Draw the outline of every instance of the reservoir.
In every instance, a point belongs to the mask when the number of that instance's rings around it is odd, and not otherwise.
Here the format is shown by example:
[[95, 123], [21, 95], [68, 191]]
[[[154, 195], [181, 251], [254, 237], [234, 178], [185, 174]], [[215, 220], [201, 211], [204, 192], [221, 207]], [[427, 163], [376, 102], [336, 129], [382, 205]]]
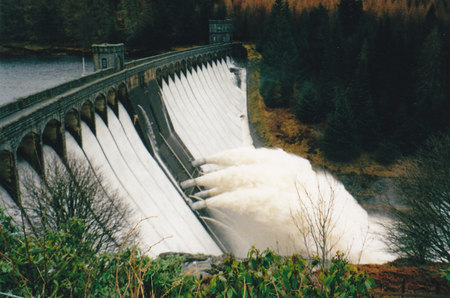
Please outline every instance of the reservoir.
[[[5, 57], [0, 57], [0, 106], [11, 101], [15, 98], [26, 96], [77, 78], [83, 74], [82, 58], [79, 56], [59, 56], [55, 55], [49, 56], [43, 56], [29, 55], [31, 56]], [[93, 73], [93, 65], [91, 57], [85, 57], [85, 74]]]

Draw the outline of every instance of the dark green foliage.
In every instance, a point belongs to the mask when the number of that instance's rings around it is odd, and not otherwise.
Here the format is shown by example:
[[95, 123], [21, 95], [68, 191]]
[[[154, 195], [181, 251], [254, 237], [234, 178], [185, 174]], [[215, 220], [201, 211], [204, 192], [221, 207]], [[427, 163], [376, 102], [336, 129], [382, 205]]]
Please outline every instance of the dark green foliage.
[[10, 220], [1, 212], [0, 216], [2, 241], [0, 259], [0, 284], [2, 289], [13, 291], [15, 295], [52, 296], [84, 296], [84, 285], [90, 281], [90, 267], [95, 259], [95, 252], [91, 248], [88, 242], [80, 241], [84, 229], [82, 220], [73, 219], [62, 226], [58, 231], [50, 230], [42, 237], [28, 236], [10, 228]]
[[275, 108], [283, 106], [282, 89], [281, 82], [275, 78], [271, 77], [272, 76], [269, 76], [261, 78], [260, 92], [263, 97], [265, 105], [270, 108]]
[[400, 155], [398, 148], [392, 141], [388, 140], [384, 140], [379, 143], [378, 148], [375, 154], [375, 160], [379, 163], [385, 165], [387, 165], [393, 163]]
[[439, 30], [436, 26], [425, 39], [419, 58], [419, 71], [418, 76], [417, 99], [416, 104], [421, 116], [427, 120], [427, 124], [432, 128], [437, 128], [441, 125], [443, 125], [442, 121], [449, 121], [446, 119], [449, 111], [445, 111], [445, 108], [449, 107], [448, 100], [444, 92], [444, 84], [442, 59], [442, 43]]
[[362, 0], [341, 0], [340, 4], [338, 4], [338, 12], [340, 23], [341, 23], [343, 32], [346, 37], [357, 31], [361, 19], [363, 14]]
[[305, 123], [317, 123], [323, 121], [325, 114], [325, 108], [319, 93], [314, 84], [310, 81], [305, 81], [300, 91], [295, 107], [295, 111], [297, 118], [301, 121]]
[[348, 90], [346, 91], [340, 91], [336, 97], [336, 108], [327, 121], [327, 126], [325, 130], [322, 142], [322, 149], [326, 157], [332, 160], [339, 161], [349, 161], [359, 156], [360, 152], [360, 140], [358, 136], [356, 123], [352, 108], [349, 101], [350, 95]]
[[260, 89], [265, 102], [267, 106], [272, 108], [287, 107], [291, 104], [292, 98], [294, 78], [294, 67], [297, 55], [296, 46], [291, 31], [291, 16], [287, 2], [281, 0], [277, 0], [273, 7], [266, 30], [263, 45], [263, 57], [261, 65], [261, 84]]
[[174, 296], [194, 296], [215, 297], [219, 296], [238, 297], [260, 297], [289, 296], [326, 297], [367, 295], [374, 284], [373, 280], [367, 276], [365, 272], [359, 272], [339, 254], [333, 258], [329, 267], [316, 271], [319, 260], [315, 259], [311, 264], [298, 256], [282, 257], [268, 250], [261, 253], [255, 249], [250, 250], [247, 258], [240, 260], [231, 255], [219, 265], [208, 279], [186, 273], [181, 266], [185, 259], [176, 255], [166, 255], [153, 259], [143, 255], [136, 247], [124, 248], [115, 253], [97, 254], [92, 249], [89, 241], [80, 240], [84, 230], [83, 221], [74, 218], [57, 231], [49, 230], [44, 237], [39, 238], [20, 232], [0, 207], [0, 290], [21, 296], [94, 297], [130, 296], [161, 297], [165, 295]]
[[416, 154], [414, 161], [407, 165], [397, 187], [403, 207], [391, 209], [396, 222], [389, 227], [390, 234], [388, 240], [392, 250], [401, 256], [420, 263], [431, 261], [450, 262], [450, 175], [450, 135], [441, 133], [429, 138], [424, 146], [420, 148]]
[[[286, 100], [282, 93], [285, 89], [282, 75], [269, 75], [277, 72], [275, 65], [281, 65], [281, 61], [271, 63], [288, 51], [270, 50], [270, 40], [276, 40], [276, 45], [281, 44], [282, 33], [286, 42], [288, 30], [277, 32], [271, 22], [265, 26], [267, 34], [263, 40], [263, 62], [270, 67], [261, 68], [262, 80], [261, 92], [267, 105], [271, 107], [288, 107], [293, 109], [302, 122], [311, 123], [328, 119], [321, 147], [327, 157], [337, 160], [349, 160], [357, 156], [361, 150], [372, 152], [377, 150], [376, 159], [385, 163], [390, 163], [400, 156], [412, 154], [432, 131], [445, 131], [450, 125], [449, 119], [446, 115], [450, 107], [450, 72], [444, 66], [450, 62], [449, 25], [437, 17], [435, 7], [431, 6], [427, 15], [423, 18], [408, 19], [396, 14], [375, 16], [364, 11], [360, 0], [341, 0], [335, 12], [328, 11], [319, 4], [316, 8], [297, 14], [291, 22], [297, 56], [287, 59], [296, 65], [293, 75], [296, 100]], [[337, 101], [333, 100], [336, 90], [345, 89], [345, 108], [335, 107]], [[277, 1], [272, 10], [272, 17], [279, 6], [283, 1]], [[314, 82], [314, 89], [304, 85], [305, 81]]]

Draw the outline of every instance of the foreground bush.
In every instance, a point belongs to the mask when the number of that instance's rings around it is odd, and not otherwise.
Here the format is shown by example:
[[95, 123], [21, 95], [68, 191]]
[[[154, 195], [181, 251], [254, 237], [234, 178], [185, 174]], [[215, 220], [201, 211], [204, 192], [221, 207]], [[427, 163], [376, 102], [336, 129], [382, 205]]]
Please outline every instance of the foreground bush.
[[49, 231], [43, 239], [32, 236], [25, 238], [13, 224], [10, 218], [4, 215], [0, 208], [0, 291], [22, 296], [61, 297], [78, 297], [89, 296], [102, 297], [121, 296], [144, 297], [181, 296], [230, 297], [302, 296], [315, 297], [355, 296], [366, 295], [375, 283], [364, 272], [360, 273], [340, 255], [334, 257], [329, 268], [317, 270], [318, 260], [308, 262], [298, 256], [281, 257], [268, 250], [261, 253], [254, 249], [250, 250], [247, 258], [240, 260], [231, 255], [206, 277], [192, 275], [182, 269], [183, 257], [172, 255], [151, 259], [135, 247], [122, 247], [118, 252], [98, 254], [91, 249], [88, 242], [80, 242], [76, 234], [84, 230], [82, 220], [73, 219], [59, 231]]

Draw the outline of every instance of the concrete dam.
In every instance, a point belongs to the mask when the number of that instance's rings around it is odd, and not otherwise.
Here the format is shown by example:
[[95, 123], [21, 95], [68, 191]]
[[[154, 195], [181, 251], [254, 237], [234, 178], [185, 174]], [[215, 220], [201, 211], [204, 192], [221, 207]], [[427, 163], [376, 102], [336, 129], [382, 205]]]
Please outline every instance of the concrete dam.
[[0, 107], [0, 204], [8, 213], [19, 202], [23, 191], [22, 178], [32, 173], [37, 179], [44, 176], [46, 166], [53, 159], [65, 161], [74, 157], [86, 161], [104, 178], [102, 187], [115, 189], [134, 212], [130, 217], [131, 223], [139, 223], [140, 232], [139, 245], [145, 249], [151, 247], [150, 254], [155, 255], [165, 252], [202, 253], [216, 255], [227, 251], [243, 258], [252, 245], [261, 250], [270, 248], [283, 255], [298, 253], [306, 257], [323, 256], [328, 259], [338, 251], [344, 252], [352, 263], [381, 263], [391, 259], [380, 239], [383, 232], [378, 219], [369, 215], [331, 174], [313, 169], [309, 161], [280, 149], [254, 148], [247, 118], [246, 51], [240, 44], [226, 43], [173, 52], [124, 63], [117, 49], [100, 46], [94, 62], [100, 70], [92, 74], [14, 101]]
[[246, 52], [240, 44], [223, 44], [202, 47], [160, 55], [124, 63], [120, 56], [115, 66], [12, 102], [0, 107], [0, 164], [1, 206], [8, 212], [21, 197], [21, 178], [29, 171], [41, 177], [49, 160], [56, 157], [63, 161], [75, 157], [88, 161], [94, 167], [100, 169], [106, 187], [114, 187], [134, 211], [132, 223], [139, 222], [140, 236], [139, 243], [143, 248], [159, 243], [151, 248], [151, 254], [173, 251], [194, 253], [221, 254], [225, 247], [204, 221], [188, 207], [193, 200], [188, 196], [201, 190], [197, 187], [192, 187], [184, 191], [178, 186], [179, 182], [197, 177], [202, 168], [192, 166], [191, 161], [228, 149], [243, 146], [250, 142], [245, 136], [248, 129], [246, 118], [246, 77], [245, 66]]

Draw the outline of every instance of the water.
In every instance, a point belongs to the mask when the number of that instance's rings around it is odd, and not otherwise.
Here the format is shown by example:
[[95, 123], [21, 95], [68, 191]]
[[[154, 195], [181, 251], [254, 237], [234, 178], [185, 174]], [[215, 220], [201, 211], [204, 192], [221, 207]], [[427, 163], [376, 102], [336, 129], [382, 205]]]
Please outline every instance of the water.
[[[222, 61], [216, 61], [197, 70], [193, 69], [185, 75], [181, 72], [180, 76], [176, 75], [174, 79], [170, 78], [168, 83], [163, 82], [162, 91], [162, 96], [175, 130], [192, 155], [197, 159], [225, 150], [238, 147], [250, 146], [252, 142], [248, 132], [248, 123], [245, 118], [246, 112], [246, 92], [232, 83], [235, 75], [231, 73], [227, 64]], [[245, 71], [241, 74], [245, 77]]]
[[[159, 166], [153, 159], [146, 149], [135, 130], [131, 120], [124, 107], [120, 104], [118, 119], [112, 110], [108, 108], [109, 128], [97, 114], [96, 121], [97, 137], [91, 132], [87, 124], [82, 123], [83, 145], [84, 152], [92, 164], [100, 164], [102, 174], [107, 180], [105, 187], [115, 187], [125, 201], [137, 212], [130, 217], [135, 223], [145, 218], [150, 218], [140, 223], [141, 236], [140, 240], [143, 247], [149, 247], [163, 239], [161, 243], [153, 247], [150, 253], [155, 255], [162, 252], [173, 251], [197, 253], [219, 254], [220, 250], [185, 203], [180, 195]], [[78, 145], [72, 142], [71, 148]]]
[[[113, 111], [108, 107], [109, 128], [97, 114], [96, 116], [97, 138], [92, 132], [86, 123], [82, 122], [82, 136], [83, 148], [81, 148], [71, 134], [66, 132], [66, 141], [68, 156], [89, 162], [95, 170], [97, 176], [101, 176], [104, 188], [116, 193], [134, 210], [133, 214], [129, 214], [129, 219], [133, 226], [139, 222], [140, 236], [137, 243], [150, 255], [157, 255], [163, 252], [175, 251], [180, 252], [212, 254], [216, 255], [222, 252], [189, 208], [180, 194], [163, 171], [149, 153], [140, 139], [125, 108], [120, 104], [119, 109], [120, 118], [117, 118]], [[22, 193], [26, 192], [24, 181], [33, 181], [40, 184], [40, 179], [32, 167], [25, 161], [21, 160], [18, 165]], [[8, 209], [10, 215], [15, 217], [20, 223], [20, 215], [14, 213], [14, 203], [5, 190], [0, 189], [0, 204]], [[59, 158], [51, 147], [45, 145], [43, 149], [46, 162]]]
[[[14, 98], [26, 96], [80, 77], [83, 73], [82, 58], [75, 56], [23, 56], [19, 57], [0, 57], [0, 105], [12, 101]], [[92, 57], [86, 58], [86, 74], [93, 73], [93, 68]]]
[[317, 255], [333, 256], [337, 251], [344, 252], [352, 263], [382, 263], [392, 259], [380, 239], [381, 227], [378, 220], [369, 217], [367, 213], [345, 189], [343, 185], [326, 172], [314, 171], [308, 160], [285, 152], [279, 149], [253, 148], [239, 148], [222, 152], [206, 158], [198, 163], [211, 163], [216, 165], [217, 169], [193, 180], [182, 183], [184, 187], [195, 184], [212, 190], [208, 199], [192, 204], [195, 209], [206, 209], [210, 216], [221, 225], [208, 221], [218, 229], [232, 251], [239, 256], [245, 256], [249, 248], [253, 245], [260, 249], [270, 248], [284, 255], [296, 253], [311, 257]]

